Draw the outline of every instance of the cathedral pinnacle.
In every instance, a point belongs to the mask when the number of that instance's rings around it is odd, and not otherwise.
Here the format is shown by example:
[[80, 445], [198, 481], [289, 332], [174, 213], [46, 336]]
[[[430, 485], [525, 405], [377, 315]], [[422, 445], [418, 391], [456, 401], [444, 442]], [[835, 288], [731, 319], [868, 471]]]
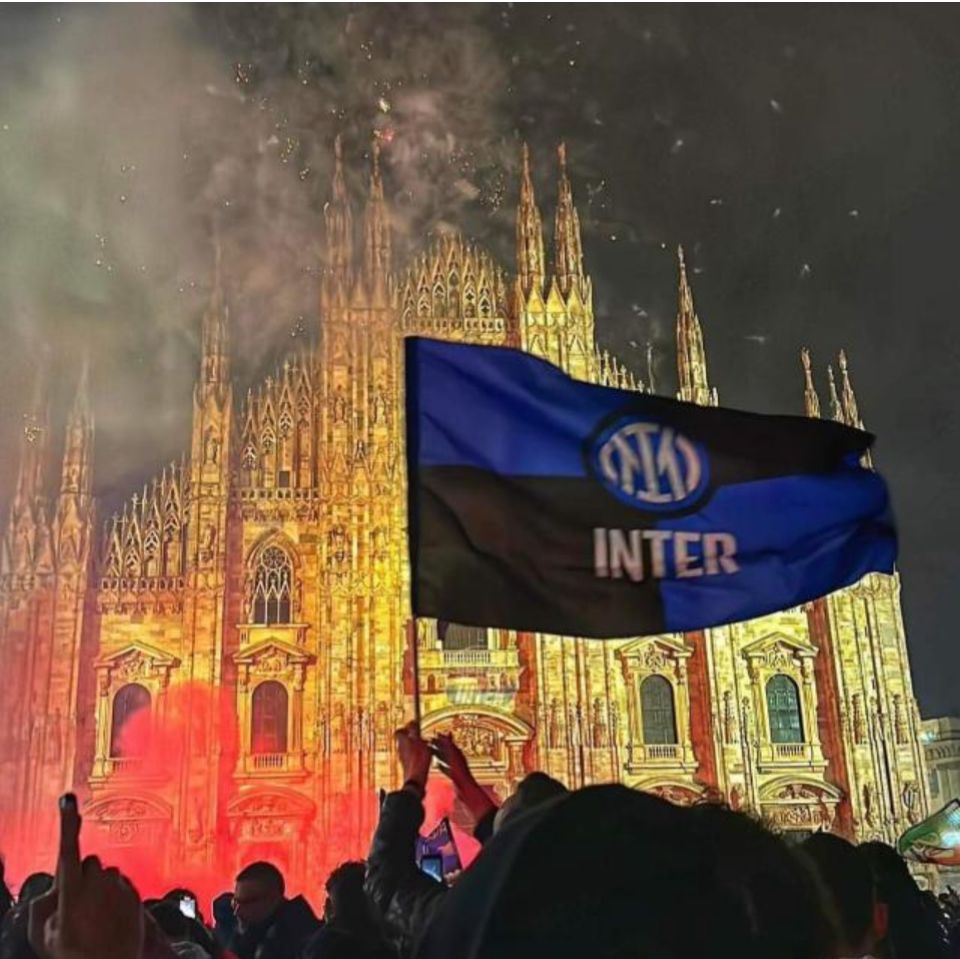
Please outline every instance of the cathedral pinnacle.
[[558, 147], [558, 157], [560, 170], [557, 207], [555, 218], [555, 276], [561, 293], [567, 297], [575, 286], [583, 293], [584, 279], [582, 257], [582, 247], [579, 217], [573, 201], [572, 189], [567, 173], [566, 145], [562, 142]]
[[679, 389], [678, 398], [684, 401], [706, 406], [717, 405], [716, 390], [709, 386], [706, 358], [701, 327], [695, 309], [692, 292], [687, 277], [685, 260], [682, 245], [678, 249], [679, 280], [677, 321], [676, 325]]
[[375, 303], [385, 304], [387, 283], [391, 267], [391, 242], [389, 216], [384, 196], [384, 191], [380, 165], [380, 140], [374, 137], [371, 153], [371, 172], [369, 193], [364, 220], [364, 277]]
[[813, 380], [810, 352], [805, 346], [801, 351], [801, 360], [805, 378], [804, 399], [805, 414], [809, 417], [819, 418], [821, 414], [819, 398]]
[[353, 227], [352, 216], [343, 168], [341, 135], [337, 134], [334, 143], [334, 172], [332, 180], [331, 197], [324, 207], [324, 216], [326, 232], [325, 278], [335, 284], [341, 285], [343, 290], [347, 289], [352, 260], [353, 244]]
[[863, 422], [860, 416], [856, 398], [849, 375], [848, 362], [845, 350], [841, 350], [838, 359], [841, 377], [841, 385], [840, 402], [845, 422], [852, 427], [863, 429]]
[[834, 421], [842, 423], [845, 422], [844, 414], [838, 397], [835, 380], [833, 367], [832, 364], [827, 367], [829, 396], [831, 417]]
[[214, 265], [210, 299], [202, 319], [201, 358], [201, 386], [223, 386], [229, 379], [229, 355], [227, 338], [228, 310], [224, 298], [221, 261], [222, 257], [219, 231], [215, 226], [214, 241]]
[[528, 145], [524, 142], [522, 146], [522, 165], [519, 202], [517, 211], [516, 228], [517, 254], [517, 273], [522, 294], [528, 297], [535, 287], [542, 294], [545, 271], [543, 235], [540, 214], [536, 204], [533, 185], [530, 170]]

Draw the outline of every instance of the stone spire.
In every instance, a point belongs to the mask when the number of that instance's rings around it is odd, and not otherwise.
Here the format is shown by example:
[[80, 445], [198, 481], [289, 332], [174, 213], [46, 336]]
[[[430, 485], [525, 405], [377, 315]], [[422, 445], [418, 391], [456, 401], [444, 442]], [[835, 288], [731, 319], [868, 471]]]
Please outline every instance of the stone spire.
[[829, 390], [830, 414], [832, 419], [837, 422], [844, 423], [845, 418], [837, 392], [833, 368], [832, 364], [827, 366]]
[[214, 234], [214, 270], [210, 298], [202, 319], [201, 350], [201, 374], [198, 386], [199, 390], [218, 389], [221, 393], [229, 381], [230, 373], [228, 335], [228, 323], [229, 315], [223, 290], [221, 245], [218, 232]]
[[67, 422], [56, 521], [56, 549], [58, 570], [63, 570], [74, 564], [82, 565], [89, 554], [93, 515], [92, 495], [94, 424], [88, 396], [89, 362], [85, 355], [83, 362], [77, 389]]
[[845, 351], [841, 349], [838, 359], [841, 377], [840, 403], [843, 413], [844, 421], [849, 425], [856, 428], [863, 429], [864, 425], [859, 413], [856, 397], [850, 380], [847, 357]]
[[24, 415], [19, 444], [19, 466], [14, 495], [10, 509], [7, 536], [4, 553], [4, 571], [20, 574], [49, 571], [52, 567], [46, 491], [46, 465], [49, 449], [48, 405], [46, 401], [47, 372], [46, 361], [42, 359], [36, 373], [30, 406]]
[[67, 421], [60, 492], [89, 496], [92, 488], [94, 422], [89, 400], [89, 358], [84, 356], [77, 388], [72, 406]]
[[692, 292], [687, 277], [683, 250], [681, 245], [678, 249], [679, 273], [678, 310], [676, 331], [679, 387], [678, 399], [704, 406], [717, 406], [717, 391], [709, 386], [706, 358], [701, 327], [695, 310]]
[[530, 172], [528, 145], [524, 142], [522, 146], [522, 165], [519, 200], [516, 219], [517, 265], [517, 273], [521, 294], [528, 297], [534, 288], [542, 293], [545, 276], [545, 265], [543, 235], [540, 213], [536, 204], [533, 184]]
[[558, 148], [559, 166], [560, 170], [558, 198], [555, 220], [555, 275], [560, 291], [564, 296], [568, 296], [575, 287], [583, 291], [584, 281], [581, 234], [578, 214], [574, 204], [571, 185], [567, 173], [565, 144], [561, 143]]
[[813, 380], [810, 352], [805, 346], [801, 351], [801, 360], [803, 368], [805, 381], [804, 396], [804, 403], [805, 413], [808, 417], [819, 418], [821, 414], [819, 398]]
[[370, 186], [364, 220], [364, 278], [375, 303], [385, 304], [387, 286], [391, 268], [391, 235], [388, 211], [384, 197], [384, 190], [380, 167], [380, 141], [375, 138], [372, 145], [372, 160]]
[[327, 297], [344, 299], [349, 288], [353, 251], [353, 221], [343, 168], [341, 136], [337, 134], [334, 144], [335, 163], [330, 200], [324, 205], [324, 215], [326, 234], [326, 248], [324, 264], [324, 290]]

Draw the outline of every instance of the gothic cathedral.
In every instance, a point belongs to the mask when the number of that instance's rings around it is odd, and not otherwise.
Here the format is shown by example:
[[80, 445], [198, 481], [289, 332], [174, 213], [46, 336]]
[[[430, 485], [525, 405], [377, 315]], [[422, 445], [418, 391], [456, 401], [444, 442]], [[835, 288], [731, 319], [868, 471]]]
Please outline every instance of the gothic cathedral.
[[[326, 249], [320, 296], [320, 341], [312, 353], [291, 355], [274, 375], [238, 397], [231, 376], [228, 319], [218, 263], [202, 326], [202, 358], [193, 397], [193, 437], [184, 459], [164, 469], [96, 534], [92, 478], [94, 428], [83, 376], [68, 421], [58, 493], [48, 490], [49, 431], [42, 383], [34, 398], [3, 541], [0, 574], [0, 660], [3, 664], [5, 720], [0, 729], [0, 811], [36, 842], [40, 814], [68, 787], [81, 796], [85, 821], [107, 846], [147, 845], [164, 862], [217, 864], [224, 873], [253, 858], [272, 858], [296, 876], [327, 863], [334, 835], [341, 853], [362, 854], [376, 818], [378, 789], [399, 785], [391, 732], [411, 715], [414, 688], [408, 643], [417, 642], [424, 734], [453, 729], [482, 781], [502, 797], [528, 771], [541, 768], [572, 786], [616, 779], [685, 804], [711, 798], [756, 811], [784, 830], [834, 829], [852, 837], [891, 839], [927, 812], [926, 783], [899, 599], [900, 577], [871, 575], [853, 588], [777, 615], [703, 632], [603, 642], [423, 621], [410, 628], [406, 557], [401, 340], [411, 334], [517, 346], [547, 358], [578, 378], [636, 390], [652, 389], [596, 345], [591, 280], [584, 268], [579, 223], [562, 147], [550, 266], [525, 149], [520, 183], [515, 276], [457, 235], [445, 235], [404, 269], [393, 268], [390, 222], [375, 144], [363, 220], [355, 225], [338, 142], [332, 192], [325, 209]], [[680, 400], [716, 405], [699, 323], [681, 252], [676, 336]], [[862, 425], [844, 354], [823, 415]], [[803, 351], [806, 414], [821, 416], [809, 355]]]

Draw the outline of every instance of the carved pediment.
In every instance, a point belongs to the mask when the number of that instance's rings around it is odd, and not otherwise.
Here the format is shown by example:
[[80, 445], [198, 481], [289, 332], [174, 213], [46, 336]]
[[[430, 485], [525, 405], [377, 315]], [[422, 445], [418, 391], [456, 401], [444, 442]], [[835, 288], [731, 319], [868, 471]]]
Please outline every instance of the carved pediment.
[[169, 822], [172, 817], [172, 811], [166, 803], [152, 796], [124, 795], [109, 795], [86, 804], [83, 810], [84, 818], [89, 821], [105, 824], [134, 821], [139, 822], [152, 821]]
[[247, 666], [259, 674], [266, 675], [280, 675], [295, 666], [309, 664], [315, 658], [297, 646], [277, 637], [270, 637], [234, 654], [234, 661], [239, 665]]
[[826, 804], [831, 805], [840, 801], [842, 794], [836, 787], [829, 783], [818, 781], [779, 778], [762, 786], [760, 790], [760, 798], [761, 802], [816, 804]]
[[748, 644], [743, 650], [743, 654], [749, 659], [756, 661], [762, 661], [773, 669], [783, 668], [789, 664], [792, 659], [803, 659], [815, 657], [818, 651], [816, 647], [805, 640], [780, 632], [775, 632], [762, 637]]
[[617, 655], [626, 668], [641, 669], [651, 672], [663, 672], [692, 655], [693, 649], [692, 645], [688, 644], [682, 635], [676, 636], [665, 636], [647, 637], [636, 640], [617, 650]]
[[226, 812], [230, 818], [249, 818], [258, 817], [302, 819], [312, 817], [315, 812], [315, 806], [311, 800], [301, 794], [290, 791], [269, 790], [247, 793], [231, 801]]
[[115, 652], [100, 657], [95, 664], [98, 669], [109, 671], [112, 676], [127, 682], [163, 674], [180, 665], [180, 660], [171, 654], [142, 642], [136, 641]]

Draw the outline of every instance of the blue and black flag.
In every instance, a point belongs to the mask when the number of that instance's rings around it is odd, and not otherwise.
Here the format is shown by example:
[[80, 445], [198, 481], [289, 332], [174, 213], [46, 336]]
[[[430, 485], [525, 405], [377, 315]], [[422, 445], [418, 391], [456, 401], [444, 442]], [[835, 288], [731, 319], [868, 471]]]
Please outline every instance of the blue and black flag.
[[837, 423], [802, 417], [769, 416], [687, 404], [657, 396], [606, 388], [573, 380], [550, 363], [516, 350], [411, 338], [406, 341], [406, 403], [413, 614], [473, 625], [511, 628], [587, 637], [618, 637], [697, 629], [751, 618], [799, 604], [855, 582], [868, 572], [892, 572], [897, 540], [883, 478], [859, 463], [873, 437]]

